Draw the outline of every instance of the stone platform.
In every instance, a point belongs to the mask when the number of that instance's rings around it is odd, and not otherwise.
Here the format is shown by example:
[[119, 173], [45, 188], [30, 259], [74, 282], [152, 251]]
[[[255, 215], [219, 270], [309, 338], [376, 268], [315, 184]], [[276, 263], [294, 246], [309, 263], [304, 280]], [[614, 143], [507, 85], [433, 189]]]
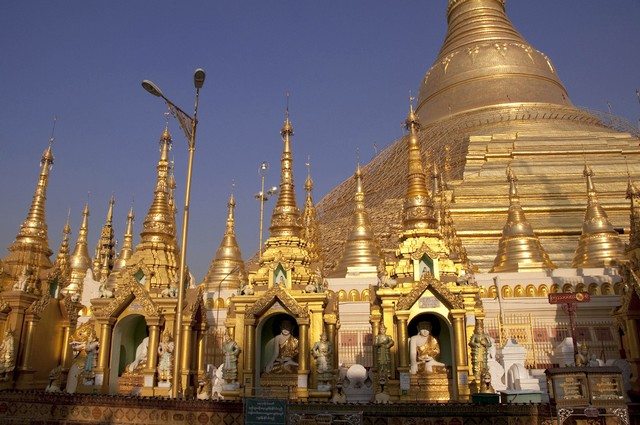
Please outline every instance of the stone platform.
[[[160, 398], [128, 397], [124, 396], [49, 394], [41, 392], [3, 391], [0, 395], [0, 423], [9, 425], [26, 424], [42, 425], [119, 424], [175, 425], [192, 424], [215, 424], [234, 425], [243, 423], [243, 405], [241, 401], [214, 401], [176, 400]], [[552, 425], [556, 423], [552, 415], [552, 407], [547, 404], [517, 404], [484, 406], [460, 403], [398, 403], [390, 405], [311, 403], [288, 403], [288, 422], [292, 425], [306, 425], [340, 423], [348, 423], [354, 425], [405, 425], [425, 424], [442, 425], [485, 424]]]

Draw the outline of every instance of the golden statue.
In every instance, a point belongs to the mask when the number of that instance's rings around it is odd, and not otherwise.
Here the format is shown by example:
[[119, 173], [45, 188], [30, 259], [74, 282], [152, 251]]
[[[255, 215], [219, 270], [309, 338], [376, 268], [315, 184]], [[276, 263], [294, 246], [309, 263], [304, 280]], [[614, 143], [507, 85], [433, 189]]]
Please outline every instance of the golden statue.
[[476, 376], [482, 376], [483, 372], [488, 369], [488, 362], [489, 348], [493, 345], [490, 336], [484, 332], [483, 320], [477, 319], [473, 335], [470, 340], [469, 345], [471, 347], [471, 351], [473, 374]]
[[298, 346], [298, 339], [291, 334], [293, 327], [289, 320], [283, 320], [280, 325], [281, 333], [273, 338], [268, 344], [273, 344], [273, 353], [265, 369], [266, 373], [278, 374], [289, 373], [296, 373], [298, 364], [297, 360], [299, 351]]
[[419, 372], [433, 373], [433, 366], [446, 366], [435, 358], [440, 354], [439, 344], [436, 338], [431, 335], [431, 323], [422, 321], [418, 325], [418, 333], [410, 338], [410, 360], [411, 364], [410, 369], [410, 374], [416, 374]]
[[14, 335], [12, 330], [7, 330], [0, 346], [0, 381], [7, 381], [11, 375], [15, 367], [15, 348]]
[[394, 346], [394, 342], [392, 338], [386, 334], [386, 327], [381, 323], [379, 330], [379, 332], [375, 340], [374, 345], [376, 349], [377, 358], [378, 376], [379, 379], [387, 379], [391, 374], [391, 360], [390, 349]]

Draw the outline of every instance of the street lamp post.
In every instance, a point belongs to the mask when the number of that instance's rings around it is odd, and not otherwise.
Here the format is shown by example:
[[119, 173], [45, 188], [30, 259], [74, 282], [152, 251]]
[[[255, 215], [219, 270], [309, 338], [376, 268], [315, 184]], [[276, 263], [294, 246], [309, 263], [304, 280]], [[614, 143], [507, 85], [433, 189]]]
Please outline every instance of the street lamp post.
[[174, 331], [175, 349], [173, 371], [173, 384], [171, 388], [171, 397], [176, 398], [182, 395], [182, 390], [180, 369], [182, 350], [182, 331], [182, 314], [186, 275], [186, 260], [188, 229], [189, 214], [193, 161], [195, 150], [199, 93], [204, 83], [206, 75], [204, 69], [198, 68], [194, 73], [194, 85], [196, 90], [193, 117], [190, 116], [166, 97], [156, 84], [148, 80], [143, 80], [142, 85], [144, 89], [153, 95], [162, 98], [177, 119], [186, 136], [188, 144], [188, 159], [182, 227], [180, 260], [179, 269], [178, 296]]
[[261, 260], [263, 240], [263, 228], [264, 208], [264, 204], [269, 198], [271, 196], [278, 192], [278, 188], [275, 186], [271, 187], [265, 194], [265, 178], [269, 165], [265, 160], [259, 166], [258, 172], [261, 177], [261, 190], [253, 196], [260, 202], [260, 210], [259, 233], [259, 248], [258, 252], [259, 256], [259, 260]]

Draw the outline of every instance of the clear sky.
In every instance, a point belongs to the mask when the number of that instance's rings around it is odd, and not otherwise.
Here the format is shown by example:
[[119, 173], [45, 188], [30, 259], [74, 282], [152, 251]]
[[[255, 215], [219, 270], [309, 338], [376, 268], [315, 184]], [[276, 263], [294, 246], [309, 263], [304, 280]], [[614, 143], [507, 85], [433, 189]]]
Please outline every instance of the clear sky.
[[[409, 90], [416, 92], [420, 81], [436, 56], [446, 31], [445, 0], [245, 1], [24, 1], [0, 4], [0, 168], [0, 256], [4, 256], [26, 214], [36, 182], [39, 158], [50, 136], [53, 114], [58, 115], [54, 151], [56, 159], [50, 181], [47, 204], [50, 246], [57, 251], [64, 221], [70, 207], [74, 244], [84, 202], [90, 194], [90, 252], [96, 244], [112, 191], [116, 195], [115, 224], [117, 239], [122, 240], [127, 210], [134, 198], [138, 233], [152, 197], [158, 153], [158, 139], [164, 126], [164, 104], [141, 89], [140, 81], [149, 78], [158, 84], [167, 96], [190, 113], [193, 100], [192, 72], [199, 66], [208, 72], [201, 94], [200, 119], [194, 174], [188, 261], [198, 280], [203, 277], [223, 234], [227, 200], [234, 179], [237, 202], [237, 233], [245, 259], [258, 248], [258, 202], [252, 197], [259, 189], [258, 163], [268, 161], [271, 165], [266, 184], [277, 185], [285, 91], [291, 91], [290, 109], [295, 131], [293, 144], [298, 201], [302, 207], [306, 157], [310, 154], [317, 202], [334, 186], [352, 174], [358, 147], [363, 161], [371, 159], [375, 143], [380, 149], [402, 135], [401, 123], [406, 114]], [[636, 0], [511, 0], [506, 4], [510, 18], [528, 41], [551, 57], [575, 105], [606, 111], [609, 100], [614, 113], [637, 123], [640, 107], [635, 91], [639, 87], [640, 3]], [[178, 199], [182, 204], [187, 152], [182, 133], [172, 119]], [[266, 226], [274, 199], [267, 203]]]

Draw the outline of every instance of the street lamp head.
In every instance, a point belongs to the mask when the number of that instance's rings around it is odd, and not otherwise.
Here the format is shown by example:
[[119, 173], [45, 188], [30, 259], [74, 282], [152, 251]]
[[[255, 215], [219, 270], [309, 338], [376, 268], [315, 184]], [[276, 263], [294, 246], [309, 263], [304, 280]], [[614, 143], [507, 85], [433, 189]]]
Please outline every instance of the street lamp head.
[[146, 91], [155, 96], [159, 97], [163, 97], [163, 95], [159, 87], [149, 80], [143, 80], [142, 82], [142, 86]]
[[270, 195], [273, 195], [277, 193], [278, 191], [278, 187], [276, 186], [272, 186], [268, 191], [267, 193]]
[[205, 80], [206, 75], [204, 70], [201, 68], [199, 68], [195, 70], [194, 75], [194, 85], [196, 89], [198, 89], [202, 88]]

